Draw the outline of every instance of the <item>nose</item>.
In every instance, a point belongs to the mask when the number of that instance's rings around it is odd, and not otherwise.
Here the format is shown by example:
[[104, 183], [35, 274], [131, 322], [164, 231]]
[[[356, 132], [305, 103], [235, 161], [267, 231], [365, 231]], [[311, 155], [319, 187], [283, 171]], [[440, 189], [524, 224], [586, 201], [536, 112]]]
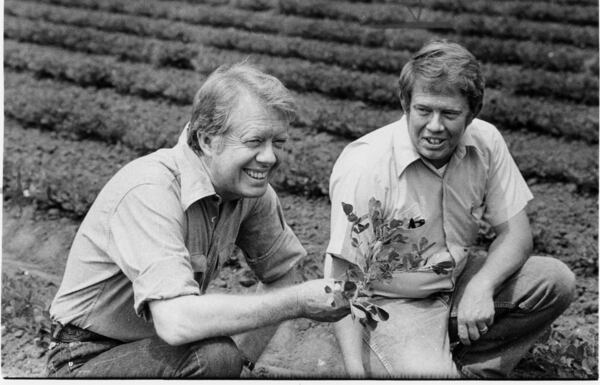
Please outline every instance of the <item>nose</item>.
[[444, 130], [444, 127], [441, 118], [441, 114], [437, 112], [434, 112], [431, 117], [426, 127], [429, 131], [434, 132], [439, 132]]
[[272, 142], [266, 141], [258, 153], [256, 157], [256, 161], [262, 164], [272, 166], [277, 162], [278, 158], [274, 148]]

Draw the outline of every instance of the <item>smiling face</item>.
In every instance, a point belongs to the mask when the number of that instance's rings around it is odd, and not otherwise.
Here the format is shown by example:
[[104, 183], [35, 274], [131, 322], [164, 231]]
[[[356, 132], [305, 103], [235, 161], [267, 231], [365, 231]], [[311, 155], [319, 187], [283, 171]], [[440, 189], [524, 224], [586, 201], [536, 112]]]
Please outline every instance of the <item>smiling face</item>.
[[465, 130], [472, 120], [467, 99], [457, 91], [438, 90], [422, 80], [416, 79], [411, 97], [410, 106], [406, 106], [408, 129], [412, 142], [420, 156], [428, 161], [438, 169], [448, 163], [452, 155], [456, 149]]
[[244, 92], [240, 96], [238, 102], [229, 119], [229, 128], [224, 135], [208, 138], [201, 134], [199, 142], [203, 152], [203, 157], [216, 192], [223, 199], [227, 200], [245, 197], [260, 197], [266, 192], [269, 180], [282, 158], [284, 144], [287, 138], [287, 121], [279, 116], [275, 111], [267, 109], [248, 93]]

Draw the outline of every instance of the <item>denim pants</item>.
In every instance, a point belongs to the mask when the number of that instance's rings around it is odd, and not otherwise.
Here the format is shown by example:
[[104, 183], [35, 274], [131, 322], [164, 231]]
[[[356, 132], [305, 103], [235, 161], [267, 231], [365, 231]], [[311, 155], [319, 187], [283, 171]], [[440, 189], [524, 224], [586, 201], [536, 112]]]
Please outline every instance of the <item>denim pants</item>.
[[390, 320], [380, 323], [373, 332], [364, 331], [363, 360], [369, 377], [378, 378], [506, 378], [521, 359], [550, 326], [555, 319], [569, 306], [575, 292], [575, 277], [565, 264], [551, 257], [529, 257], [522, 268], [504, 282], [497, 290], [494, 296], [495, 316], [489, 331], [469, 346], [460, 343], [457, 334], [457, 307], [466, 285], [482, 266], [486, 258], [478, 257], [472, 258], [458, 280], [453, 294], [437, 295], [424, 299], [378, 299], [377, 303], [390, 313]]
[[47, 366], [47, 377], [128, 378], [234, 378], [239, 377], [242, 370], [242, 356], [232, 339], [228, 337], [211, 338], [194, 343], [178, 346], [170, 346], [157, 337], [153, 337], [129, 343], [122, 343], [110, 339], [93, 341], [59, 342], [49, 350]]

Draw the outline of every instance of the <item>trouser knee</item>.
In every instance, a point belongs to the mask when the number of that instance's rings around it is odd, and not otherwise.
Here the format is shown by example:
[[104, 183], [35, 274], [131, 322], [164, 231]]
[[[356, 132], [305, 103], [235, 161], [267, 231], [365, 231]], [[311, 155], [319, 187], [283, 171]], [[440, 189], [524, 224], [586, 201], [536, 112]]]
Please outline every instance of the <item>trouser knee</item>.
[[218, 337], [200, 341], [187, 345], [188, 349], [188, 353], [185, 360], [180, 366], [180, 372], [181, 376], [186, 377], [218, 378], [239, 378], [242, 370], [243, 361], [241, 353], [234, 342], [230, 337]]
[[528, 262], [534, 265], [537, 272], [537, 293], [536, 298], [539, 302], [538, 308], [544, 308], [548, 307], [553, 309], [557, 316], [563, 312], [570, 304], [573, 300], [575, 293], [575, 276], [566, 264], [554, 258], [546, 257], [531, 257]]

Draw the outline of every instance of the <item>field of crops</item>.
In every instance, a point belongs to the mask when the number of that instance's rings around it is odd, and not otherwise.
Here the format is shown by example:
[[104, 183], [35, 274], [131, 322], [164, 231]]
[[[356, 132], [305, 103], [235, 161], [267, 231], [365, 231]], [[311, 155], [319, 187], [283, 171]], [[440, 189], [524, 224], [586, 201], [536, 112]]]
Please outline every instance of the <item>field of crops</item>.
[[[464, 44], [483, 62], [487, 84], [484, 108], [480, 116], [500, 128], [518, 165], [537, 198], [528, 208], [535, 234], [535, 253], [552, 255], [566, 262], [578, 274], [578, 299], [555, 326], [549, 340], [536, 346], [518, 368], [518, 376], [525, 378], [597, 378], [598, 170], [598, 3], [594, 0], [485, 0], [463, 1], [437, 0], [161, 0], [5, 0], [4, 41], [5, 102], [3, 191], [5, 212], [31, 207], [50, 224], [68, 220], [75, 224], [82, 219], [102, 185], [126, 162], [159, 148], [173, 145], [189, 116], [192, 97], [209, 73], [221, 64], [247, 60], [280, 79], [296, 96], [300, 112], [291, 129], [286, 161], [272, 184], [284, 197], [286, 215], [308, 248], [310, 260], [304, 264], [308, 276], [318, 275], [327, 240], [328, 180], [332, 165], [344, 146], [354, 139], [400, 117], [396, 88], [397, 76], [410, 55], [432, 37], [442, 37]], [[45, 324], [33, 307], [11, 305], [7, 312], [3, 294], [3, 341], [24, 329], [33, 338], [43, 339], [43, 327], [24, 328], [16, 319]], [[23, 283], [23, 276], [5, 276], [2, 294]], [[12, 363], [13, 350], [3, 343], [3, 370]], [[56, 255], [49, 263], [63, 267], [65, 255]], [[24, 368], [14, 376], [41, 374]]]

